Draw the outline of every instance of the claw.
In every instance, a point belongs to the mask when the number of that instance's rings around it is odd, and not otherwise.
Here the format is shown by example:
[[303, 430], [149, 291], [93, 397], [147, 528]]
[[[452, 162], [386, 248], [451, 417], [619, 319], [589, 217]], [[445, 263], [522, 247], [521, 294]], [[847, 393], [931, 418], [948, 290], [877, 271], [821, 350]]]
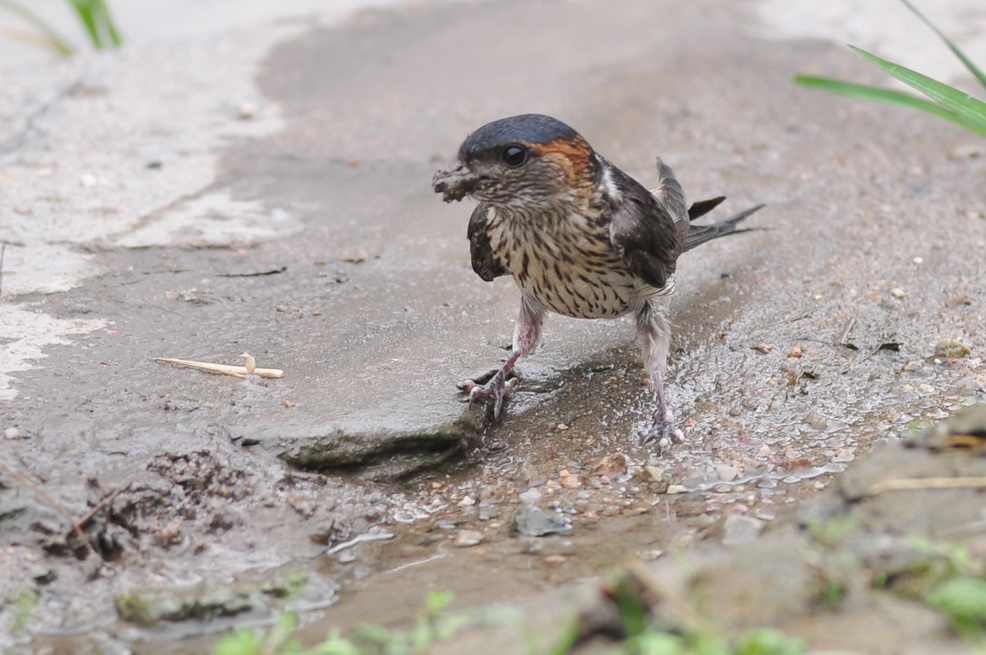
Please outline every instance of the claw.
[[483, 388], [474, 382], [468, 381], [472, 383], [471, 387], [467, 387], [468, 399], [469, 406], [471, 407], [474, 402], [477, 398], [481, 398], [485, 397]]
[[[494, 402], [492, 408], [494, 420], [498, 419], [506, 399], [519, 381], [515, 378], [507, 379], [517, 361], [525, 351], [521, 349], [515, 348], [511, 353], [502, 367], [482, 386], [471, 380], [467, 380], [458, 387], [469, 395], [470, 404], [476, 399], [493, 398]], [[526, 315], [522, 308], [521, 323]]]
[[645, 445], [655, 444], [659, 454], [670, 448], [673, 444], [679, 444], [683, 442], [683, 433], [679, 430], [675, 430], [673, 421], [669, 415], [658, 416], [656, 412], [654, 421], [651, 427], [648, 431], [641, 435], [640, 444]]
[[683, 433], [674, 427], [674, 416], [665, 401], [663, 393], [656, 393], [658, 406], [653, 415], [653, 420], [651, 428], [641, 436], [640, 445], [656, 444], [658, 452], [662, 453], [673, 445], [682, 443], [684, 439]]
[[476, 400], [493, 399], [492, 409], [494, 420], [499, 419], [502, 409], [513, 389], [518, 385], [520, 379], [514, 378], [504, 381], [504, 377], [498, 373], [484, 385], [477, 384], [474, 380], [466, 380], [460, 386], [463, 393], [467, 395], [467, 401], [471, 407]]

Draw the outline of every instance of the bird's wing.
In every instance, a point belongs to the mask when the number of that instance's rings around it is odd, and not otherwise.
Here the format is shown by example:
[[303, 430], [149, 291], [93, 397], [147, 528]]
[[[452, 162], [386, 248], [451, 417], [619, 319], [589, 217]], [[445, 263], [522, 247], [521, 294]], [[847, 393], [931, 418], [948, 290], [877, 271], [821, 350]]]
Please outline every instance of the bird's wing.
[[493, 252], [489, 235], [487, 229], [491, 208], [485, 203], [480, 203], [472, 213], [468, 227], [468, 236], [470, 243], [471, 258], [473, 270], [485, 281], [491, 281], [500, 276], [507, 275], [507, 271], [495, 256]]
[[671, 170], [658, 159], [660, 179], [659, 187], [652, 193], [623, 172], [613, 166], [614, 184], [623, 192], [615, 204], [610, 231], [610, 238], [614, 245], [622, 251], [632, 273], [656, 289], [662, 289], [675, 271], [677, 258], [681, 254], [688, 225], [688, 213], [685, 207], [683, 193]]

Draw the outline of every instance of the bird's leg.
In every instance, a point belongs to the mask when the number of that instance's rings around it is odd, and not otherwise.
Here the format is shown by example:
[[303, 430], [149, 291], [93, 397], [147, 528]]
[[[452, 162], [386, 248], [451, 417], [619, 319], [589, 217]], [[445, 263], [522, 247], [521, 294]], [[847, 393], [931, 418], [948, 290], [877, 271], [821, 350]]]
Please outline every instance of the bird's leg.
[[512, 352], [504, 364], [486, 384], [480, 385], [471, 380], [466, 380], [461, 389], [468, 394], [470, 404], [477, 399], [493, 398], [493, 419], [498, 419], [505, 401], [516, 384], [516, 378], [510, 380], [506, 379], [519, 359], [533, 351], [540, 341], [544, 312], [542, 308], [526, 298], [523, 297], [519, 317], [515, 326]]
[[653, 415], [652, 427], [642, 436], [641, 444], [657, 443], [662, 450], [676, 440], [674, 429], [674, 418], [665, 396], [664, 380], [670, 344], [670, 324], [665, 313], [666, 298], [662, 297], [653, 301], [649, 301], [636, 317], [636, 328], [645, 368], [650, 378], [657, 406]]

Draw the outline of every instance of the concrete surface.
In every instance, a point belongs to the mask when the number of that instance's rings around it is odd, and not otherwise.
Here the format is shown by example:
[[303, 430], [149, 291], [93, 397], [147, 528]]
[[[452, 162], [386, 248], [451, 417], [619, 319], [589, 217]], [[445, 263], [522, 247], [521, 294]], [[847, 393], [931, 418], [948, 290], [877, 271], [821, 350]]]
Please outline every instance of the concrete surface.
[[[339, 5], [252, 13], [204, 31], [192, 12], [189, 27], [115, 51], [66, 61], [0, 59], [0, 241], [6, 243], [0, 312], [0, 410], [4, 435], [0, 493], [16, 519], [2, 536], [12, 562], [35, 562], [30, 576], [12, 575], [7, 589], [20, 589], [57, 568], [40, 550], [58, 540], [30, 531], [32, 512], [46, 512], [57, 536], [116, 491], [164, 474], [159, 459], [208, 450], [207, 464], [251, 485], [210, 557], [185, 552], [180, 563], [194, 580], [211, 580], [231, 552], [262, 569], [298, 557], [313, 521], [338, 522], [342, 533], [360, 531], [388, 514], [377, 491], [331, 478], [332, 504], [317, 479], [302, 476], [290, 516], [277, 515], [294, 475], [267, 452], [307, 469], [395, 477], [441, 461], [475, 433], [477, 415], [459, 402], [453, 383], [499, 362], [517, 310], [517, 293], [509, 279], [486, 285], [470, 272], [464, 231], [470, 207], [444, 205], [428, 186], [433, 171], [448, 162], [465, 134], [489, 119], [529, 111], [548, 112], [574, 125], [604, 155], [648, 184], [656, 153], [673, 166], [691, 200], [725, 193], [731, 210], [766, 201], [755, 222], [770, 229], [704, 247], [681, 262], [670, 398], [686, 430], [687, 445], [654, 464], [692, 492], [713, 488], [725, 464], [765, 487], [840, 470], [875, 439], [899, 435], [914, 421], [941, 418], [983, 392], [986, 158], [976, 137], [925, 117], [809, 92], [789, 83], [799, 71], [882, 82], [880, 74], [841, 47], [791, 31], [789, 24], [845, 26], [794, 4], [765, 1], [729, 5], [589, 2], [425, 3], [340, 16]], [[546, 346], [519, 368], [524, 381], [503, 425], [487, 434], [519, 459], [552, 453], [575, 460], [601, 448], [629, 448], [649, 413], [629, 324], [553, 320], [546, 325]], [[242, 381], [154, 363], [157, 355], [237, 364], [245, 350], [262, 366], [285, 369], [282, 381]], [[982, 7], [970, 2], [934, 4], [968, 28], [958, 40], [978, 52], [986, 32]], [[46, 626], [99, 624], [106, 614], [86, 613], [84, 594], [46, 617]], [[123, 575], [98, 587], [105, 596], [154, 578], [132, 562]], [[765, 461], [773, 449], [805, 462], [800, 477]], [[220, 510], [202, 506], [188, 533], [201, 537]], [[160, 540], [145, 544], [143, 567], [173, 556]], [[961, 357], [935, 357], [941, 339], [957, 341], [970, 351]], [[889, 40], [869, 23], [857, 42], [873, 48]], [[253, 561], [237, 543], [259, 529], [271, 536], [251, 546]], [[127, 525], [139, 537], [154, 528], [145, 516]], [[63, 573], [52, 596], [76, 577]], [[143, 489], [160, 502], [166, 488]], [[940, 49], [930, 32], [921, 43]]]

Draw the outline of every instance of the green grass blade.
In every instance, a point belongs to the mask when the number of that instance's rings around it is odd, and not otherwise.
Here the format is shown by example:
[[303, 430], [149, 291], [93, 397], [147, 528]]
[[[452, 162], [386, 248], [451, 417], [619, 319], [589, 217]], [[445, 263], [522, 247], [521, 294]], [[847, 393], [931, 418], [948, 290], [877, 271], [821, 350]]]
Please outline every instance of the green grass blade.
[[101, 30], [111, 46], [118, 47], [122, 44], [122, 38], [113, 21], [109, 8], [105, 0], [92, 0], [92, 8], [94, 17]]
[[898, 91], [873, 87], [821, 77], [797, 75], [794, 81], [805, 86], [857, 99], [880, 102], [885, 104], [919, 110], [955, 123], [986, 137], [986, 122], [971, 120], [943, 106], [920, 97]]
[[112, 45], [115, 47], [120, 47], [123, 42], [122, 35], [116, 27], [110, 14], [108, 6], [103, 3], [103, 21]]
[[117, 47], [122, 44], [122, 39], [113, 21], [108, 6], [104, 0], [70, 0], [70, 4], [85, 27], [92, 43], [97, 49], [104, 49], [110, 47]]
[[984, 88], [986, 88], [986, 74], [980, 69], [960, 50], [956, 44], [952, 41], [915, 7], [907, 0], [900, 0], [904, 5], [929, 27], [949, 48], [959, 59], [972, 74], [977, 78]]
[[35, 14], [18, 3], [10, 0], [0, 0], [0, 6], [17, 15], [35, 27], [38, 31], [42, 33], [47, 40], [49, 46], [62, 56], [71, 56], [76, 50], [67, 39], [66, 39], [45, 21]]
[[92, 44], [98, 49], [102, 49], [102, 41], [93, 13], [90, 0], [69, 0], [76, 14], [84, 26]]
[[894, 77], [924, 94], [936, 102], [953, 111], [986, 128], [986, 103], [976, 99], [968, 94], [901, 65], [890, 62], [857, 47], [850, 46], [855, 52]]

